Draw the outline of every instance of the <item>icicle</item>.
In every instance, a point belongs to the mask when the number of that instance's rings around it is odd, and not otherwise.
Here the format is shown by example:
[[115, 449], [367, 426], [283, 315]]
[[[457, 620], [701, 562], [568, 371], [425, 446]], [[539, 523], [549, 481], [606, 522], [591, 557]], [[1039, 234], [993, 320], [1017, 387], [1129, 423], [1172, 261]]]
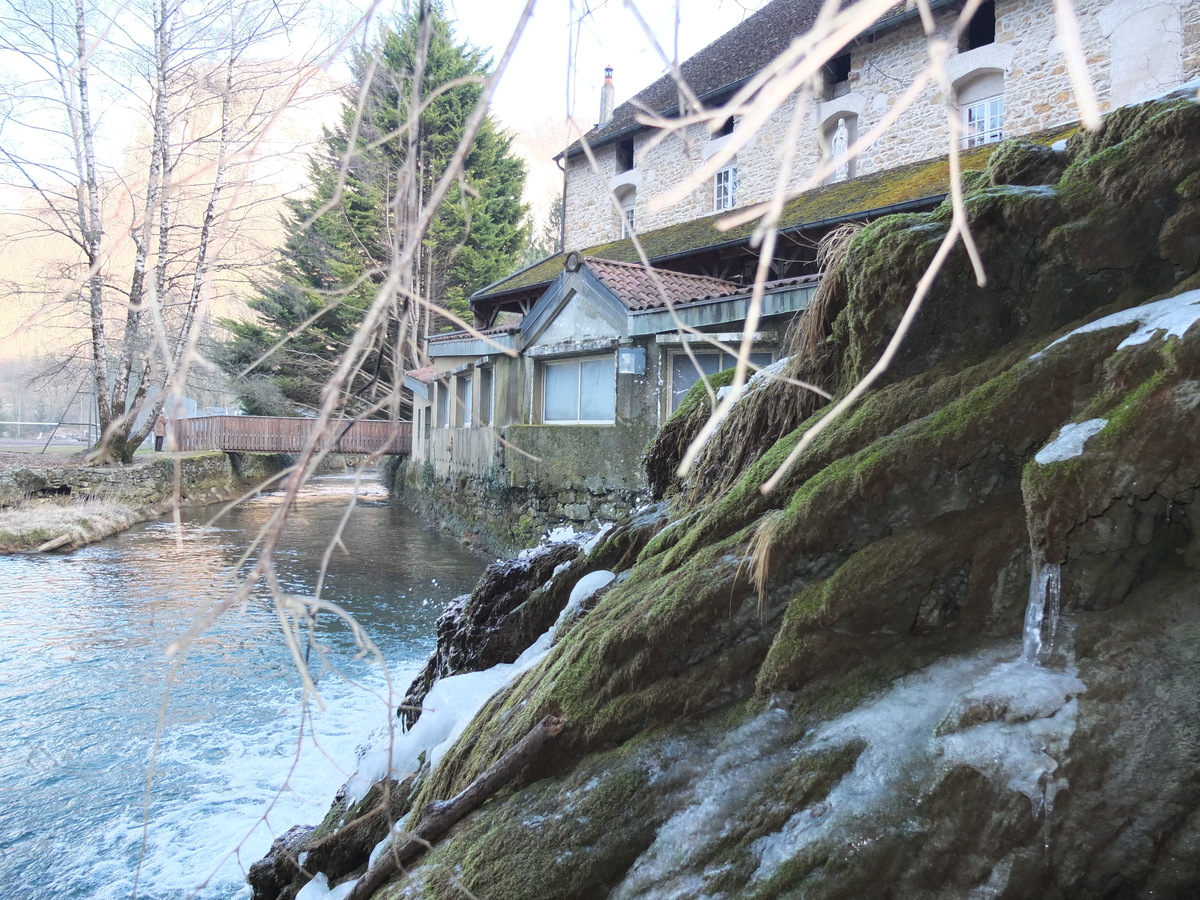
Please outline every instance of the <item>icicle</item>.
[[1023, 657], [1029, 662], [1036, 664], [1043, 649], [1043, 628], [1047, 634], [1047, 643], [1051, 646], [1058, 622], [1060, 610], [1061, 582], [1061, 567], [1055, 563], [1036, 565], [1031, 576], [1030, 595], [1025, 617], [1023, 639]]

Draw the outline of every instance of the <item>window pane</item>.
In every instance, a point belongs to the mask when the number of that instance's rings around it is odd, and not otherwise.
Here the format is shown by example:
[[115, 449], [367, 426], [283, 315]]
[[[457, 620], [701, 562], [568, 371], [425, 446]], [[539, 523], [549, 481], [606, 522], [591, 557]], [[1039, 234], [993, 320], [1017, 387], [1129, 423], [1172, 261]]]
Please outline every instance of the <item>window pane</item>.
[[449, 398], [449, 386], [447, 382], [439, 381], [436, 386], [437, 411], [436, 422], [437, 427], [442, 428], [449, 427], [449, 406], [448, 402]]
[[965, 127], [964, 146], [969, 148], [1003, 140], [1003, 126], [1004, 116], [1003, 95], [984, 99], [965, 107]]
[[491, 367], [480, 369], [480, 399], [479, 420], [481, 425], [492, 425], [492, 415], [494, 384], [494, 371]]
[[708, 377], [721, 370], [720, 354], [716, 352], [696, 352], [695, 356], [699, 371], [685, 353], [676, 354], [673, 359], [672, 372], [672, 410], [676, 409], [686, 393], [699, 379], [701, 371]]
[[544, 371], [543, 388], [544, 394], [543, 421], [576, 421], [578, 417], [579, 367], [577, 363], [547, 365]]
[[472, 382], [470, 376], [458, 376], [458, 391], [457, 416], [462, 426], [469, 426], [472, 421]]
[[714, 183], [714, 206], [716, 210], [730, 209], [737, 205], [737, 166], [730, 166], [716, 173]]
[[584, 361], [580, 363], [581, 378], [580, 397], [580, 421], [610, 422], [615, 420], [615, 365], [612, 357]]

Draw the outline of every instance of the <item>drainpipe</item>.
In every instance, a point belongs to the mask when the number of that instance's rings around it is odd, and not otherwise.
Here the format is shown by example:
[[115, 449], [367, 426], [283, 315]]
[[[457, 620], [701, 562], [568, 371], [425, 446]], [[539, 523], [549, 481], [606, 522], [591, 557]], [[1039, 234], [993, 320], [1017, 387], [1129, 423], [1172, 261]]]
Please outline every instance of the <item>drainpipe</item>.
[[560, 221], [560, 233], [559, 238], [560, 252], [565, 252], [566, 247], [565, 242], [567, 218], [567, 201], [568, 179], [567, 169], [564, 158], [565, 152], [554, 158], [556, 163], [562, 172], [562, 183]]

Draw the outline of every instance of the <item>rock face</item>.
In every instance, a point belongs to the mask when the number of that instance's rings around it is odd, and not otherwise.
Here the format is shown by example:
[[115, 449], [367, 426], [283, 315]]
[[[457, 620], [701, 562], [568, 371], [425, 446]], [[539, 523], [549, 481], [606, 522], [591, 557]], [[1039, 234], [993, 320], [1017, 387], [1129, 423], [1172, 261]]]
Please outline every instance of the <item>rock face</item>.
[[[1098, 133], [1073, 137], [1062, 155], [1014, 143], [971, 179], [966, 207], [989, 274], [979, 288], [964, 253], [955, 250], [886, 378], [818, 436], [771, 494], [759, 489], [822, 412], [795, 426], [772, 405], [795, 401], [791, 388], [769, 386], [734, 411], [710, 447], [749, 433], [766, 451], [734, 472], [700, 465], [664, 515], [643, 521], [636, 540], [620, 528], [569, 568], [572, 580], [599, 568], [624, 573], [539, 663], [490, 700], [450, 752], [414, 786], [411, 809], [457, 794], [548, 713], [568, 721], [549, 753], [535, 758], [506, 792], [475, 812], [376, 897], [531, 898], [1190, 897], [1200, 895], [1200, 510], [1200, 162], [1200, 105], [1173, 100], [1116, 112]], [[876, 221], [857, 236], [837, 276], [844, 283], [823, 340], [833, 362], [826, 385], [843, 394], [878, 358], [951, 221], [949, 209]], [[686, 442], [678, 432], [661, 452], [675, 455]], [[671, 459], [651, 459], [661, 485]], [[1032, 593], [1046, 614], [1025, 616]], [[498, 582], [498, 619], [510, 604]], [[552, 575], [545, 595], [565, 596]]]

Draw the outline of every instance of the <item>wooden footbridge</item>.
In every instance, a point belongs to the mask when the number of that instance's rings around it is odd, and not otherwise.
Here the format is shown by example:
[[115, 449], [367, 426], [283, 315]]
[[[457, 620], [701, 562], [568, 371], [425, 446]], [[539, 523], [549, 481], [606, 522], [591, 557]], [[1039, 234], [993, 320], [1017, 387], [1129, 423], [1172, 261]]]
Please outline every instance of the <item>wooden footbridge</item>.
[[255, 416], [234, 416], [222, 415], [179, 419], [172, 421], [173, 446], [183, 451], [200, 450], [219, 450], [233, 452], [248, 452], [293, 453], [301, 451], [315, 440], [319, 449], [332, 453], [353, 454], [411, 455], [412, 422], [401, 421], [337, 419], [329, 422], [321, 435], [316, 434], [317, 419]]

